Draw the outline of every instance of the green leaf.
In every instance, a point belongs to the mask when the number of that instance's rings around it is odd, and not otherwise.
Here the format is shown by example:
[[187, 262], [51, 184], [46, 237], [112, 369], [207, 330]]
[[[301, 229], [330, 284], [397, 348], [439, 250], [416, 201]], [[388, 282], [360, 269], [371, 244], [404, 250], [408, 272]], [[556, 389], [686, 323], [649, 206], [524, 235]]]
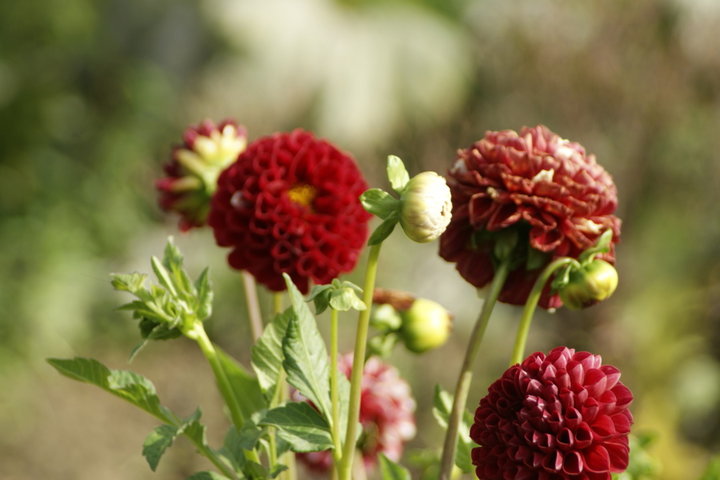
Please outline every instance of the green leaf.
[[242, 365], [233, 358], [218, 347], [216, 347], [218, 358], [233, 390], [244, 418], [250, 418], [254, 413], [267, 408], [267, 403], [264, 397], [257, 378], [249, 374]]
[[387, 175], [393, 189], [398, 193], [402, 193], [409, 181], [409, 175], [401, 159], [394, 155], [389, 155], [387, 161]]
[[343, 288], [333, 290], [330, 295], [329, 304], [334, 310], [341, 311], [347, 311], [352, 310], [361, 311], [367, 308], [365, 304], [358, 296], [355, 290], [349, 287], [341, 287]]
[[171, 425], [164, 424], [157, 427], [147, 436], [144, 442], [142, 454], [146, 459], [152, 471], [155, 471], [162, 455], [173, 443], [178, 434], [178, 428]]
[[397, 216], [391, 216], [384, 220], [375, 230], [370, 237], [368, 241], [368, 245], [372, 246], [380, 243], [386, 239], [393, 231], [395, 227], [398, 222]]
[[279, 407], [268, 411], [260, 423], [264, 425], [276, 426], [278, 435], [290, 444], [292, 450], [296, 452], [307, 452], [327, 450], [333, 447], [332, 439], [328, 423], [312, 406], [305, 402], [291, 402]]
[[197, 304], [198, 302], [196, 313], [199, 319], [203, 321], [211, 316], [212, 312], [212, 304], [214, 295], [210, 285], [209, 276], [209, 269], [206, 267], [201, 273], [195, 283], [195, 288], [197, 292]]
[[366, 211], [382, 219], [386, 219], [393, 214], [398, 214], [398, 210], [400, 206], [400, 201], [392, 196], [388, 193], [378, 188], [374, 188], [365, 191], [360, 197], [361, 204]]
[[151, 265], [153, 270], [160, 284], [169, 292], [174, 296], [177, 296], [177, 292], [174, 285], [170, 274], [157, 257], [153, 256], [151, 258]]
[[[339, 421], [340, 425], [339, 430], [341, 432], [346, 432], [347, 428], [349, 412], [349, 405], [351, 385], [344, 373], [340, 372], [337, 378], [338, 382]], [[355, 441], [362, 433], [361, 429], [357, 429], [357, 436]], [[345, 435], [341, 435], [341, 444], [344, 444]]]
[[191, 416], [186, 419], [178, 426], [166, 424], [160, 426], [155, 429], [147, 436], [143, 445], [143, 455], [146, 459], [152, 471], [155, 471], [162, 456], [178, 436], [184, 433], [198, 444], [206, 445], [205, 434], [205, 427], [199, 421], [201, 416], [201, 412], [198, 408]]
[[221, 451], [226, 456], [238, 467], [242, 467], [245, 463], [245, 450], [253, 450], [257, 445], [263, 433], [262, 429], [250, 421], [246, 421], [243, 425], [239, 432], [234, 426], [230, 427], [225, 437], [223, 447]]
[[410, 480], [411, 478], [410, 474], [407, 469], [389, 459], [382, 453], [379, 455], [380, 461], [380, 471], [382, 480]]
[[202, 472], [198, 472], [187, 478], [187, 480], [230, 480], [226, 476], [210, 471], [204, 471]]
[[290, 319], [283, 343], [283, 349], [285, 356], [283, 364], [284, 368], [287, 373], [287, 381], [306, 397], [316, 405], [327, 418], [331, 418], [331, 413], [329, 393], [329, 365], [324, 343], [316, 327], [301, 327], [299, 319], [294, 317]]
[[283, 274], [286, 284], [291, 303], [291, 309], [294, 315], [290, 317], [283, 342], [283, 349], [284, 357], [283, 366], [287, 374], [287, 381], [319, 408], [326, 418], [331, 418], [331, 413], [329, 393], [329, 361], [324, 341], [319, 331], [314, 317], [297, 288], [287, 274]]
[[[465, 473], [470, 473], [473, 469], [471, 458], [471, 451], [473, 446], [469, 436], [469, 425], [473, 422], [473, 417], [468, 411], [463, 412], [463, 420], [459, 426], [457, 451], [455, 458], [455, 464]], [[452, 409], [453, 398], [451, 394], [445, 391], [438, 385], [436, 384], [433, 402], [433, 414], [438, 422], [443, 428], [447, 428], [449, 415]]]
[[117, 370], [111, 370], [99, 362], [93, 359], [77, 357], [73, 359], [59, 359], [51, 358], [46, 361], [60, 373], [75, 380], [95, 385], [135, 405], [149, 413], [170, 423], [174, 416], [171, 412], [161, 405], [153, 384], [147, 379], [131, 371]]
[[111, 274], [111, 283], [114, 289], [120, 291], [127, 291], [133, 293], [137, 292], [139, 290], [144, 289], [144, 283], [148, 275], [137, 273], [132, 273], [130, 274]]
[[282, 343], [286, 332], [289, 319], [295, 315], [292, 309], [288, 309], [284, 312], [276, 316], [266, 327], [263, 333], [256, 343], [252, 348], [251, 360], [252, 366], [256, 374], [261, 389], [264, 394], [266, 399], [270, 400], [274, 397], [284, 358]]
[[313, 301], [315, 308], [316, 314], [320, 314], [324, 312], [329, 305], [329, 295], [333, 288], [334, 288], [332, 284], [326, 284], [324, 285], [317, 285], [313, 287], [307, 299], [309, 301]]

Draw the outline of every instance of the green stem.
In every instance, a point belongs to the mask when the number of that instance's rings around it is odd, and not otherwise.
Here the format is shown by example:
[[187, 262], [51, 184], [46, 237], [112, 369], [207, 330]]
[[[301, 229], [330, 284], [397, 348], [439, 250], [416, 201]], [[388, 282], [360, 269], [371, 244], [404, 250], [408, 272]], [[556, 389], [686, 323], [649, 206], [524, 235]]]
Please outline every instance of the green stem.
[[495, 272], [487, 297], [484, 302], [479, 316], [472, 331], [454, 394], [452, 409], [449, 418], [443, 449], [439, 479], [444, 480], [449, 480], [454, 462], [460, 424], [464, 413], [468, 394], [472, 379], [472, 366], [476, 358], [493, 309], [509, 272], [509, 259], [501, 262]]
[[262, 316], [259, 304], [256, 282], [253, 276], [246, 271], [242, 271], [243, 285], [245, 295], [248, 318], [251, 333], [254, 341], [258, 339], [262, 334], [263, 328]]
[[332, 436], [334, 444], [333, 456], [335, 467], [339, 464], [341, 458], [342, 458], [340, 434], [339, 415], [338, 380], [338, 311], [331, 308], [330, 327], [330, 386], [331, 404], [332, 426]]
[[356, 447], [355, 442], [359, 420], [361, 389], [370, 316], [372, 307], [372, 300], [376, 277], [381, 243], [371, 246], [369, 254], [363, 290], [363, 301], [367, 307], [365, 310], [360, 311], [357, 326], [352, 371], [350, 381], [351, 385], [347, 427], [341, 460], [338, 472], [340, 480], [350, 480], [351, 476], [354, 453]]
[[512, 366], [521, 362], [524, 356], [524, 352], [530, 327], [535, 310], [546, 284], [552, 275], [559, 269], [569, 264], [578, 263], [575, 259], [567, 257], [562, 257], [548, 264], [537, 279], [527, 299], [518, 328], [511, 358], [510, 365]]
[[238, 430], [243, 426], [244, 420], [238, 401], [228, 379], [224, 369], [213, 345], [206, 333], [201, 322], [196, 322], [188, 336], [197, 342], [202, 352], [208, 361], [216, 378], [220, 392], [227, 405], [230, 412], [233, 423]]
[[[287, 468], [287, 470], [282, 473], [280, 478], [288, 480], [295, 480], [297, 477], [297, 472], [295, 459], [295, 455], [292, 451], [285, 453], [283, 460]], [[289, 397], [289, 387], [285, 379], [284, 372], [279, 381], [277, 400], [278, 405], [286, 401]], [[277, 315], [283, 312], [283, 294], [280, 292], [275, 292], [272, 294], [273, 310], [273, 315]], [[271, 443], [271, 447], [275, 447]]]

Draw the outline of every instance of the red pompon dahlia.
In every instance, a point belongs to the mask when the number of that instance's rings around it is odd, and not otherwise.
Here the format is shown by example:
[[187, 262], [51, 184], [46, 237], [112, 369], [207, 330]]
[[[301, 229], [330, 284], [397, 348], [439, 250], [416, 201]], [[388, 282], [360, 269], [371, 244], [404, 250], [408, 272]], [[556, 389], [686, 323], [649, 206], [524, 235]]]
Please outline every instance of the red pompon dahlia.
[[[382, 453], [394, 461], [398, 461], [402, 455], [404, 443], [414, 437], [416, 430], [414, 415], [415, 402], [411, 395], [410, 387], [400, 376], [395, 368], [384, 363], [376, 357], [371, 357], [365, 364], [362, 382], [359, 419], [362, 426], [362, 432], [358, 442], [358, 448], [362, 454], [365, 466], [372, 469], [376, 464], [378, 454]], [[318, 473], [328, 472], [332, 464], [332, 457], [329, 451], [298, 454], [298, 459], [311, 470]], [[338, 369], [349, 378], [352, 370], [353, 356], [352, 353], [339, 357]]]
[[179, 228], [183, 231], [204, 225], [210, 208], [210, 200], [216, 188], [217, 179], [221, 171], [234, 161], [247, 145], [246, 129], [231, 120], [226, 120], [217, 125], [208, 119], [196, 126], [187, 128], [184, 133], [182, 145], [174, 147], [171, 159], [163, 168], [167, 177], [156, 180], [156, 187], [160, 195], [159, 204], [164, 211], [174, 211], [180, 214]]
[[217, 245], [233, 249], [227, 259], [233, 268], [250, 272], [258, 281], [273, 291], [283, 291], [286, 287], [281, 273], [287, 273], [301, 292], [307, 293], [310, 279], [317, 284], [327, 283], [340, 274], [353, 269], [367, 237], [369, 216], [358, 199], [368, 186], [352, 158], [324, 140], [317, 139], [309, 132], [296, 130], [289, 133], [279, 133], [253, 141], [236, 162], [224, 171], [218, 180], [218, 188], [213, 200], [208, 223], [212, 226]]
[[[543, 125], [532, 128], [523, 128], [519, 134], [512, 130], [490, 131], [470, 148], [459, 151], [458, 159], [449, 172], [448, 182], [452, 191], [453, 213], [451, 223], [440, 239], [440, 257], [455, 263], [457, 270], [471, 285], [481, 288], [492, 280], [496, 263], [497, 242], [508, 239], [508, 233], [516, 234], [523, 248], [515, 248], [511, 272], [499, 297], [500, 301], [519, 305], [524, 304], [535, 281], [546, 265], [556, 258], [564, 256], [576, 257], [584, 250], [594, 245], [600, 235], [609, 229], [613, 231], [613, 244], [619, 240], [621, 221], [613, 214], [617, 205], [616, 188], [610, 176], [581, 145], [561, 138]], [[547, 287], [539, 303], [544, 308], [555, 308], [563, 305], [558, 295], [551, 295]], [[614, 265], [614, 246], [611, 251], [598, 257]]]
[[484, 480], [610, 480], [612, 473], [622, 472], [627, 468], [629, 451], [628, 436], [633, 419], [628, 407], [633, 398], [630, 390], [619, 381], [621, 374], [617, 368], [601, 364], [601, 356], [564, 347], [557, 347], [548, 354], [534, 353], [521, 364], [514, 365], [489, 387], [488, 395], [481, 400], [470, 431], [471, 438], [480, 446], [472, 450], [472, 459], [478, 478]]

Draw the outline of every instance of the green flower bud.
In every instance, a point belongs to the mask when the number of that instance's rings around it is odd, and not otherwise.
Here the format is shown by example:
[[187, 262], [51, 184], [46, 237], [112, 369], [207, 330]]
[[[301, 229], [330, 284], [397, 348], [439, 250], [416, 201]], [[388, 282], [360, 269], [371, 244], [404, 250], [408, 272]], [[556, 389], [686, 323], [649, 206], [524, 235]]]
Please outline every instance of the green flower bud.
[[616, 288], [618, 283], [618, 274], [614, 267], [606, 261], [596, 259], [578, 269], [574, 269], [570, 271], [567, 284], [559, 290], [559, 295], [565, 305], [571, 309], [582, 309], [591, 306], [608, 298], [612, 295]]
[[416, 353], [421, 353], [440, 346], [444, 344], [449, 336], [452, 325], [451, 317], [448, 311], [441, 305], [431, 300], [421, 298], [414, 301], [411, 307], [405, 311], [401, 312], [402, 318], [402, 324], [400, 332], [403, 341], [408, 349]]
[[400, 223], [407, 236], [414, 241], [423, 243], [435, 240], [444, 232], [450, 222], [452, 206], [450, 190], [444, 178], [434, 172], [426, 171], [415, 176], [408, 182], [401, 196], [400, 217]]

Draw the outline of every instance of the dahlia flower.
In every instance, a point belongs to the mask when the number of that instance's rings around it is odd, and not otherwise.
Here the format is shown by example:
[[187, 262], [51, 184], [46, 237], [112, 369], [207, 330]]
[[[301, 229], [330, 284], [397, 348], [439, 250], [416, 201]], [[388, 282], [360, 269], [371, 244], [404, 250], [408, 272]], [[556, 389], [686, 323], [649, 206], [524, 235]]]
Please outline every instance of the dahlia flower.
[[[580, 144], [562, 139], [543, 125], [532, 128], [523, 128], [519, 134], [511, 130], [487, 132], [485, 136], [469, 148], [459, 151], [458, 159], [449, 172], [449, 182], [453, 199], [453, 215], [450, 225], [441, 238], [439, 252], [442, 258], [455, 263], [458, 271], [468, 282], [479, 288], [490, 282], [494, 275], [494, 254], [498, 241], [509, 233], [517, 234], [524, 249], [515, 248], [512, 269], [499, 296], [500, 301], [515, 304], [524, 304], [535, 281], [546, 265], [556, 258], [566, 256], [577, 258], [582, 251], [594, 245], [600, 235], [609, 229], [613, 231], [613, 244], [619, 240], [620, 220], [613, 214], [617, 205], [616, 188], [610, 176]], [[552, 295], [548, 286], [539, 303], [544, 308], [556, 308], [563, 304], [558, 295]], [[610, 251], [597, 257], [614, 264], [614, 245]]]
[[[376, 465], [378, 454], [382, 453], [394, 461], [398, 461], [402, 455], [404, 443], [414, 437], [416, 431], [414, 415], [415, 402], [412, 398], [409, 385], [400, 377], [396, 369], [375, 357], [371, 357], [364, 366], [361, 395], [359, 420], [362, 426], [362, 431], [357, 445], [362, 455], [366, 467], [372, 468]], [[329, 471], [332, 464], [332, 457], [329, 451], [298, 454], [298, 459], [312, 471], [320, 473]], [[353, 354], [346, 354], [339, 358], [338, 366], [341, 372], [349, 378], [352, 368]]]
[[297, 130], [290, 133], [279, 133], [253, 141], [236, 161], [220, 175], [208, 222], [212, 226], [218, 246], [233, 248], [227, 259], [233, 268], [250, 272], [258, 281], [275, 292], [286, 289], [281, 273], [287, 273], [302, 292], [307, 293], [310, 280], [318, 284], [328, 283], [339, 274], [353, 269], [367, 237], [367, 223], [370, 217], [361, 206], [359, 199], [367, 185], [352, 158], [324, 140], [317, 139], [309, 132]]
[[478, 478], [485, 480], [610, 480], [612, 473], [622, 472], [628, 465], [628, 435], [633, 419], [628, 407], [633, 398], [630, 390], [619, 381], [620, 371], [614, 367], [601, 364], [601, 356], [558, 346], [548, 354], [534, 353], [521, 364], [514, 365], [489, 387], [488, 395], [482, 399], [476, 411], [470, 437], [480, 446], [472, 450], [472, 459]]
[[226, 120], [217, 125], [208, 119], [196, 126], [187, 128], [183, 136], [183, 144], [174, 148], [169, 162], [165, 165], [164, 170], [167, 176], [156, 181], [156, 187], [160, 195], [159, 204], [164, 211], [173, 211], [180, 214], [179, 228], [183, 231], [204, 225], [210, 208], [210, 200], [215, 190], [217, 178], [222, 170], [235, 160], [247, 145], [246, 129], [230, 120]]

